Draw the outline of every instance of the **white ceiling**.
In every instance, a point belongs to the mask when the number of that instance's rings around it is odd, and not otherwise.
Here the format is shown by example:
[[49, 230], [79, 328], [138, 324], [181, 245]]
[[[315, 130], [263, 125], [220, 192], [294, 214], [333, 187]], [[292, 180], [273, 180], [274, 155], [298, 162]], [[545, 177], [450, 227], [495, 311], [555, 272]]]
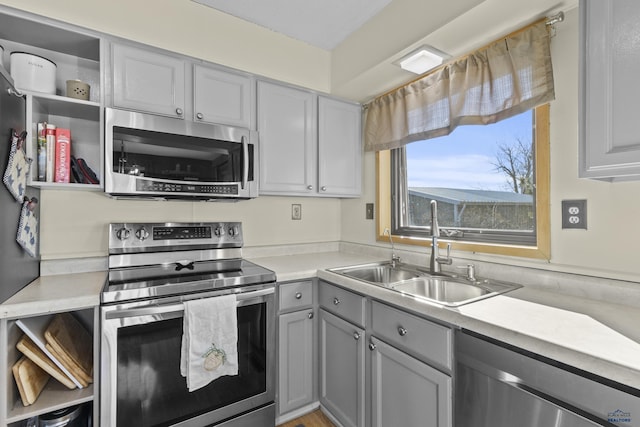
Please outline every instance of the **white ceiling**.
[[202, 4], [309, 44], [325, 50], [332, 50], [351, 34], [388, 5], [393, 0], [216, 0], [192, 0], [198, 3]]

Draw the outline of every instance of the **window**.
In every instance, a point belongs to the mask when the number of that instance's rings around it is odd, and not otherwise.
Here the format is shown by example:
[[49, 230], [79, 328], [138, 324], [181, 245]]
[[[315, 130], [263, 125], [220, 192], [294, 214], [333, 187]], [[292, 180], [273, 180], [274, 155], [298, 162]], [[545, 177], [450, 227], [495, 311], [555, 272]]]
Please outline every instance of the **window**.
[[441, 232], [441, 241], [450, 241], [454, 249], [549, 259], [549, 108], [547, 104], [513, 117], [487, 126], [461, 126], [448, 136], [410, 143], [401, 148], [378, 153], [378, 184], [379, 231], [391, 224], [394, 236], [404, 243], [429, 245], [431, 213], [430, 200], [438, 201], [438, 220]]

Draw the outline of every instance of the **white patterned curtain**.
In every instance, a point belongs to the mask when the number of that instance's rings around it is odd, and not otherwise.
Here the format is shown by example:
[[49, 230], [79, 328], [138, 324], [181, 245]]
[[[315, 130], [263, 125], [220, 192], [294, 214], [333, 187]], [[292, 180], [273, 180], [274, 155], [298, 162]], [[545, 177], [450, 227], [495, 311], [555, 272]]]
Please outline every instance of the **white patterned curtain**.
[[397, 148], [411, 142], [447, 135], [460, 125], [493, 123], [531, 109], [555, 99], [550, 47], [550, 35], [544, 20], [511, 35], [500, 39], [479, 50], [444, 65], [423, 77], [400, 88], [379, 97], [366, 105], [365, 128], [365, 150], [376, 151]]

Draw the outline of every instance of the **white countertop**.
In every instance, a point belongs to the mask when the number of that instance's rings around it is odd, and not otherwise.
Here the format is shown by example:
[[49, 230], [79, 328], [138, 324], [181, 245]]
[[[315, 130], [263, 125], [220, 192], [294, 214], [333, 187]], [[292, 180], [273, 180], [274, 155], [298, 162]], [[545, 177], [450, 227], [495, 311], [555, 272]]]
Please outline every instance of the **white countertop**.
[[[317, 277], [441, 322], [476, 332], [629, 386], [640, 389], [640, 327], [640, 308], [555, 293], [531, 287], [522, 288], [508, 293], [454, 308], [432, 304], [383, 288], [326, 271], [330, 268], [380, 261], [372, 256], [340, 252], [322, 252], [296, 255], [250, 258], [251, 261], [276, 272], [279, 282]], [[106, 272], [44, 276], [34, 281], [0, 306], [0, 318], [15, 318], [33, 315], [94, 307], [100, 304], [100, 294], [106, 278]]]
[[414, 312], [455, 326], [473, 331], [629, 386], [640, 389], [640, 309], [633, 307], [554, 293], [530, 287], [520, 289], [455, 308], [445, 307], [425, 302], [388, 289], [349, 278], [325, 270], [331, 268], [380, 261], [369, 256], [337, 252], [257, 258], [251, 260], [276, 272], [279, 281], [296, 280], [316, 276], [361, 293], [399, 306]]

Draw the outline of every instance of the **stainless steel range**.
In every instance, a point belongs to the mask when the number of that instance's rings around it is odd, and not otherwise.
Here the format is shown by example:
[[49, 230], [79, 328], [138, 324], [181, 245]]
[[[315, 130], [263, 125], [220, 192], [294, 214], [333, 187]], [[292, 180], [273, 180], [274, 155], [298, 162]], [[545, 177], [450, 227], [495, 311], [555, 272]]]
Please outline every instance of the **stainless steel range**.
[[[273, 427], [275, 423], [275, 375], [275, 317], [274, 300], [275, 274], [242, 258], [243, 235], [241, 223], [236, 222], [214, 223], [111, 223], [109, 230], [109, 274], [101, 298], [101, 337], [100, 418], [101, 426], [176, 426]], [[232, 293], [237, 295], [238, 375], [222, 376], [199, 390], [189, 392], [180, 371], [180, 360], [184, 310], [183, 303], [188, 300], [226, 295]]]

